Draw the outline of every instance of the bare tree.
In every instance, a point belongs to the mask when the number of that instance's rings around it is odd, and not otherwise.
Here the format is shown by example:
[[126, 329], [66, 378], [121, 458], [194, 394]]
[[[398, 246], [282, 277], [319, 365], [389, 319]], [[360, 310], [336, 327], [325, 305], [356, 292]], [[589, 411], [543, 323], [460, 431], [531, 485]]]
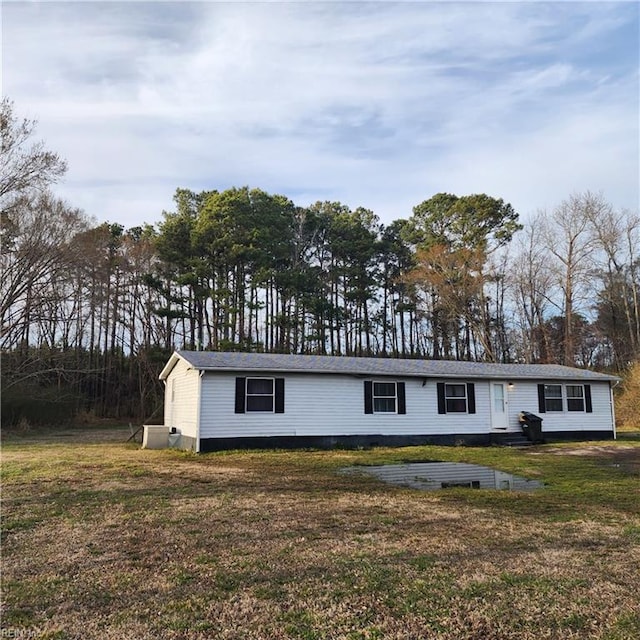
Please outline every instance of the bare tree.
[[42, 327], [41, 313], [46, 313], [49, 322], [56, 319], [57, 311], [54, 316], [51, 308], [63, 304], [63, 300], [52, 300], [59, 288], [60, 280], [67, 277], [74, 249], [71, 242], [74, 235], [85, 228], [86, 221], [82, 213], [45, 191], [36, 197], [20, 197], [14, 203], [11, 217], [12, 225], [10, 241], [4, 243], [0, 261], [3, 276], [0, 285], [0, 324], [2, 336], [1, 345], [3, 349], [12, 348], [21, 343], [28, 344], [32, 341], [31, 331], [38, 325]]
[[636, 356], [640, 357], [640, 257], [638, 254], [638, 247], [640, 247], [640, 216], [636, 215], [629, 215], [625, 231], [625, 238], [628, 252], [629, 268], [629, 278], [631, 286], [632, 296], [632, 313], [630, 327], [630, 333], [635, 337], [633, 339], [636, 351]]
[[52, 277], [54, 266], [61, 264], [61, 253], [71, 233], [78, 228], [76, 223], [81, 216], [77, 210], [72, 210], [63, 202], [55, 199], [48, 191], [48, 187], [62, 176], [66, 170], [66, 164], [56, 153], [46, 150], [43, 143], [31, 141], [37, 123], [28, 119], [19, 120], [14, 113], [13, 102], [5, 97], [0, 104], [0, 171], [1, 255], [2, 281], [0, 285], [0, 317], [3, 348], [14, 346], [19, 339], [29, 343], [29, 332], [32, 324], [31, 315], [43, 301], [34, 296], [42, 294], [48, 278]]
[[35, 121], [25, 119], [21, 121], [15, 116], [13, 102], [5, 97], [0, 104], [0, 140], [1, 144], [0, 163], [0, 206], [4, 215], [22, 194], [32, 191], [42, 191], [55, 182], [66, 172], [66, 162], [53, 152], [46, 150], [43, 142], [31, 142], [36, 125]]
[[516, 249], [509, 276], [509, 283], [514, 302], [516, 323], [521, 336], [518, 342], [519, 356], [527, 362], [548, 362], [550, 352], [544, 323], [550, 308], [554, 306], [553, 295], [554, 279], [549, 266], [548, 252], [543, 241], [542, 234], [545, 212], [538, 212], [526, 226], [522, 233], [516, 238]]
[[580, 194], [574, 194], [564, 201], [549, 215], [540, 218], [542, 238], [552, 260], [551, 267], [555, 275], [556, 282], [562, 291], [563, 297], [564, 342], [563, 357], [564, 364], [575, 365], [574, 315], [586, 301], [594, 299], [587, 294], [592, 292], [593, 259], [599, 247], [598, 238], [592, 221], [602, 218], [610, 208], [601, 196], [588, 191]]
[[601, 255], [596, 274], [602, 282], [602, 288], [599, 294], [598, 317], [600, 327], [606, 333], [609, 343], [613, 345], [614, 355], [618, 367], [624, 367], [629, 360], [637, 356], [640, 346], [640, 319], [638, 311], [638, 284], [637, 275], [638, 259], [636, 255], [637, 247], [640, 243], [640, 218], [627, 211], [615, 211], [612, 207], [589, 211], [590, 220], [594, 233], [597, 238]]

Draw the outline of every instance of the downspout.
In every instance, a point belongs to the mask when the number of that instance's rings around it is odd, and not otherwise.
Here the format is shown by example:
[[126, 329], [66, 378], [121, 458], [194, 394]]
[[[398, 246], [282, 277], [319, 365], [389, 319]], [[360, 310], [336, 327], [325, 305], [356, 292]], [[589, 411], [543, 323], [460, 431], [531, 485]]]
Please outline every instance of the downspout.
[[202, 380], [204, 376], [204, 370], [200, 370], [199, 375], [197, 395], [197, 404], [196, 427], [196, 443], [195, 452], [198, 453], [200, 452], [200, 436], [201, 414], [202, 383]]
[[166, 413], [167, 391], [167, 380], [163, 378], [162, 382], [164, 387], [163, 402], [163, 426], [168, 426], [165, 424], [166, 420]]
[[617, 438], [616, 422], [615, 417], [615, 410], [613, 389], [620, 384], [620, 380], [615, 380], [613, 384], [614, 385], [610, 385], [610, 401], [612, 421], [613, 431], [613, 439], [616, 440]]

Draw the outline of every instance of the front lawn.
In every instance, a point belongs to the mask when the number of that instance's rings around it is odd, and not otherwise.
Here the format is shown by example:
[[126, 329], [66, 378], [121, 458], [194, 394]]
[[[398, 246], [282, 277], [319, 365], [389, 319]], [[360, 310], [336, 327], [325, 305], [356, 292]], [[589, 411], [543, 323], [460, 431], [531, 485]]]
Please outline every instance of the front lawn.
[[[6, 438], [3, 445], [2, 546], [3, 604], [2, 637], [107, 639], [111, 638], [258, 639], [512, 639], [571, 638], [629, 640], [640, 637], [640, 442], [633, 439], [602, 443], [547, 445], [527, 449], [419, 447], [357, 451], [257, 451], [196, 455], [173, 451], [148, 451], [126, 443], [127, 428], [97, 437], [96, 432], [72, 430], [63, 436], [41, 433]], [[457, 489], [433, 493], [387, 486], [369, 477], [338, 475], [338, 469], [352, 465], [414, 460], [461, 461], [489, 466], [544, 481], [546, 489], [533, 493]]]

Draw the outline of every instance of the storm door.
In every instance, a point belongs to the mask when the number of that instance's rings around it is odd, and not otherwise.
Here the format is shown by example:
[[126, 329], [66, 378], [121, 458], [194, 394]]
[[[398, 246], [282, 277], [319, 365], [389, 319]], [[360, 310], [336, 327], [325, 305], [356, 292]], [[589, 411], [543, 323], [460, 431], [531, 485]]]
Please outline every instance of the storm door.
[[490, 382], [492, 430], [505, 431], [508, 427], [508, 402], [507, 383], [503, 382], [496, 382]]

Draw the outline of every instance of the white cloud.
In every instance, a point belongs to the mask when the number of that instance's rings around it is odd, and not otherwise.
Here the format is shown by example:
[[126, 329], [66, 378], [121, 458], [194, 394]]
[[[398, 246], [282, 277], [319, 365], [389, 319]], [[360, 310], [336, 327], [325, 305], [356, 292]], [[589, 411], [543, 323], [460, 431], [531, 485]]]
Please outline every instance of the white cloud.
[[610, 50], [612, 39], [622, 28], [636, 35], [628, 50], [636, 51], [638, 8], [628, 4], [462, 3], [297, 3], [8, 4], [4, 10], [4, 92], [15, 100], [18, 112], [40, 119], [40, 136], [70, 161], [70, 172], [61, 190], [74, 203], [100, 218], [135, 224], [160, 220], [160, 210], [172, 208], [171, 195], [177, 186], [205, 189], [247, 184], [287, 194], [300, 204], [327, 197], [373, 209], [386, 221], [411, 214], [411, 207], [440, 190], [462, 194], [483, 191], [510, 201], [524, 214], [579, 189], [603, 190], [616, 206], [637, 207], [638, 107], [637, 57]]

